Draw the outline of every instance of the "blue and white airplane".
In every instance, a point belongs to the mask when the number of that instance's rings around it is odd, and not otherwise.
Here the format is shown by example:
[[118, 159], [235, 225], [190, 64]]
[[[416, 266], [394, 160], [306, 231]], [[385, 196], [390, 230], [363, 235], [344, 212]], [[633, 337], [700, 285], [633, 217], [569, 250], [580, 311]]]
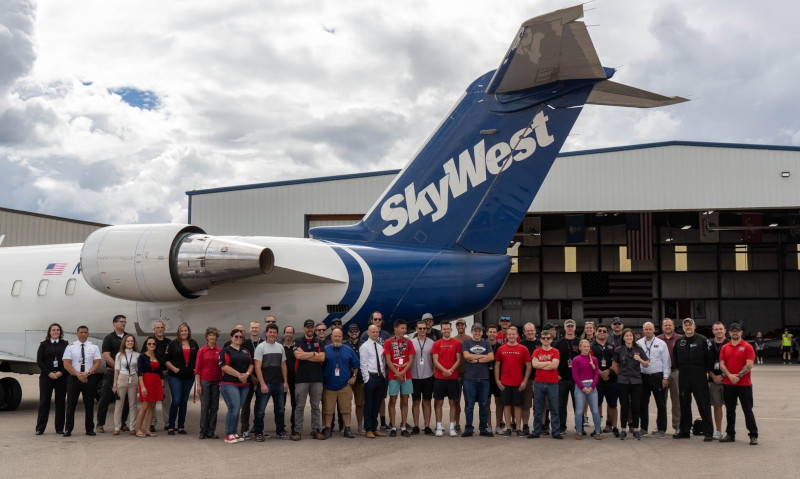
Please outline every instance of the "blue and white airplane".
[[[140, 338], [150, 332], [155, 321], [162, 320], [173, 333], [181, 322], [187, 322], [199, 337], [208, 325], [227, 332], [236, 324], [262, 320], [266, 314], [276, 315], [280, 324], [298, 327], [308, 318], [329, 323], [335, 318], [357, 323], [363, 330], [372, 311], [382, 311], [388, 327], [396, 318], [415, 319], [430, 311], [438, 321], [471, 315], [486, 308], [495, 298], [509, 275], [513, 259], [507, 253], [515, 234], [585, 103], [652, 108], [687, 101], [679, 97], [665, 97], [609, 81], [615, 71], [601, 66], [582, 17], [582, 5], [533, 18], [523, 23], [499, 67], [475, 80], [415, 157], [411, 160], [358, 224], [340, 227], [320, 227], [310, 230], [311, 238], [243, 237], [212, 237], [196, 226], [175, 224], [110, 226], [95, 232], [83, 244], [0, 248], [0, 371], [36, 374], [36, 350], [50, 322], [58, 321], [68, 333], [85, 323], [95, 339], [111, 331], [111, 317], [124, 313]], [[5, 409], [16, 409], [22, 393], [18, 381], [8, 376], [0, 382], [0, 402]]]

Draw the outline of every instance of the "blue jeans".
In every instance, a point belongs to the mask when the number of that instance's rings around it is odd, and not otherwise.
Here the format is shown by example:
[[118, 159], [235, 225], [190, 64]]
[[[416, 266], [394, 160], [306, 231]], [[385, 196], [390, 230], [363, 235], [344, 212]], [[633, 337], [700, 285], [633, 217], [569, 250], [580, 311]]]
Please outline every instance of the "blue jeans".
[[237, 427], [241, 409], [247, 396], [249, 387], [249, 383], [241, 387], [229, 384], [220, 385], [220, 395], [222, 396], [228, 410], [225, 419], [225, 432], [226, 436], [236, 434]]
[[187, 410], [188, 401], [194, 382], [194, 377], [190, 378], [180, 378], [170, 375], [168, 381], [172, 396], [172, 402], [170, 406], [168, 428], [171, 429], [176, 429], [175, 425], [177, 416], [177, 429], [184, 429]]
[[585, 403], [588, 401], [589, 407], [591, 413], [595, 431], [596, 434], [600, 434], [602, 431], [600, 415], [598, 404], [598, 395], [596, 387], [589, 394], [585, 394], [582, 389], [582, 384], [576, 383], [574, 393], [576, 414], [575, 415], [575, 424], [576, 432], [580, 434], [583, 432], [583, 412]]
[[285, 400], [285, 396], [283, 388], [283, 383], [267, 383], [268, 393], [262, 393], [260, 384], [256, 386], [256, 399], [254, 417], [254, 429], [256, 434], [264, 433], [264, 425], [265, 409], [271, 397], [273, 401], [273, 409], [277, 433], [285, 433], [284, 414]]
[[558, 411], [559, 387], [559, 383], [549, 383], [534, 381], [534, 426], [532, 434], [537, 435], [541, 434], [542, 422], [544, 410], [544, 402], [546, 397], [548, 402], [551, 419], [551, 430], [553, 435], [560, 434], [560, 419]]
[[479, 428], [480, 432], [488, 432], [488, 398], [490, 385], [488, 379], [464, 379], [464, 384], [463, 389], [465, 401], [465, 411], [466, 419], [465, 432], [474, 432], [473, 421], [475, 401], [478, 401], [479, 415]]

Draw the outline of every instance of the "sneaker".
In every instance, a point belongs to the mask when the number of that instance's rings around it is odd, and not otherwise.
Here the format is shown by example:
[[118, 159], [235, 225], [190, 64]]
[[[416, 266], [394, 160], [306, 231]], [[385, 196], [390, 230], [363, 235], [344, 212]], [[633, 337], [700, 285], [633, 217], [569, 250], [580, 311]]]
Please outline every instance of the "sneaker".
[[541, 436], [539, 434], [532, 433], [526, 437], [528, 438], [526, 439], [537, 439]]
[[347, 438], [355, 438], [355, 435], [354, 435], [349, 427], [345, 427], [342, 433], [343, 436]]
[[503, 435], [504, 431], [502, 427], [498, 426], [495, 431], [497, 435]]
[[461, 426], [458, 424], [456, 424], [455, 427], [456, 432], [461, 432]]
[[665, 439], [666, 435], [666, 432], [664, 431], [656, 430], [658, 431], [654, 431], [653, 435], [658, 439]]
[[499, 425], [499, 426], [501, 429], [505, 429], [505, 423], [501, 421]]
[[576, 433], [575, 438], [577, 440], [582, 440], [583, 436], [582, 434], [578, 433]]
[[756, 445], [758, 444], [758, 440], [757, 437], [750, 437], [749, 445]]
[[590, 437], [595, 437], [597, 434], [597, 432], [593, 431], [592, 433], [591, 431]]
[[204, 434], [203, 433], [199, 434], [199, 439], [201, 439], [202, 440], [207, 438], [208, 437]]
[[606, 425], [602, 430], [603, 433], [612, 433], [612, 427], [608, 425]]
[[484, 437], [494, 437], [494, 435], [491, 431], [487, 430], [488, 431], [481, 431], [479, 434], [479, 436]]
[[433, 430], [429, 427], [425, 427], [424, 431], [423, 431], [426, 436], [434, 436], [434, 434]]
[[150, 425], [149, 430], [151, 433], [155, 433], [156, 432], [155, 427], [154, 425]]
[[461, 434], [462, 439], [463, 438], [467, 437], [471, 437], [473, 436], [473, 432], [471, 431], [466, 431]]
[[358, 430], [358, 435], [363, 436], [367, 435], [366, 434], [366, 431], [363, 427]]
[[244, 438], [240, 436], [235, 434], [236, 435], [234, 435], [237, 441], [238, 442], [242, 442], [246, 440]]
[[251, 438], [251, 437], [248, 431], [243, 431], [240, 437], [244, 440], [250, 440]]
[[648, 433], [646, 431], [642, 430], [638, 431], [637, 432], [639, 433], [640, 437], [644, 437], [648, 436]]
[[640, 431], [637, 431], [633, 432], [633, 437], [637, 440], [641, 440], [642, 436], [642, 434]]
[[678, 432], [677, 432], [672, 435], [673, 439], [686, 439], [690, 438], [690, 435], [689, 434], [685, 434]]
[[324, 428], [323, 429], [322, 434], [324, 435], [325, 439], [328, 439], [332, 437], [333, 431], [331, 428], [326, 427]]
[[401, 432], [401, 436], [404, 437], [410, 437], [411, 435], [411, 434], [408, 429], [403, 429]]
[[723, 437], [721, 431], [715, 431], [712, 436], [713, 440], [719, 440]]
[[589, 426], [589, 419], [588, 415], [583, 415], [583, 426]]
[[290, 440], [291, 438], [291, 436], [284, 431], [285, 432], [280, 432], [276, 434], [276, 438], [282, 440]]
[[598, 434], [596, 434], [592, 437], [597, 440], [602, 440], [604, 437], [602, 433]]
[[562, 440], [563, 438], [564, 437], [560, 434], [554, 434], [553, 436], [552, 434], [552, 439]]
[[613, 435], [617, 438], [620, 437], [620, 432], [618, 428], [617, 427], [613, 427], [612, 430]]
[[443, 435], [443, 430], [441, 428], [437, 428], [435, 434], [436, 437], [442, 437]]
[[230, 444], [238, 442], [238, 441], [235, 435], [227, 435], [225, 438], [224, 442], [228, 444]]
[[519, 437], [524, 437], [528, 435], [521, 430], [516, 430], [516, 436]]
[[397, 430], [394, 428], [392, 428], [389, 434], [389, 437], [396, 437], [397, 433]]
[[168, 435], [173, 436], [171, 435], [175, 435], [175, 433], [176, 433], [174, 429], [169, 429], [168, 431]]
[[529, 426], [527, 424], [525, 425], [524, 425], [522, 430], [524, 434], [526, 436], [530, 434]]
[[544, 435], [550, 435], [550, 429], [548, 427], [544, 427], [542, 430], [541, 434]]
[[625, 440], [627, 436], [627, 431], [624, 430], [620, 432], [618, 436], [620, 440]]
[[264, 442], [265, 440], [264, 434], [258, 433], [255, 436], [255, 442]]
[[420, 429], [418, 426], [414, 426], [411, 432], [412, 435], [416, 435], [420, 434]]
[[730, 435], [726, 435], [718, 440], [721, 443], [726, 443], [735, 442], [735, 437], [729, 436]]
[[451, 428], [449, 432], [450, 437], [457, 437], [458, 435], [457, 429], [455, 428]]
[[506, 429], [505, 431], [501, 433], [501, 436], [506, 437], [511, 437], [512, 435], [511, 429]]

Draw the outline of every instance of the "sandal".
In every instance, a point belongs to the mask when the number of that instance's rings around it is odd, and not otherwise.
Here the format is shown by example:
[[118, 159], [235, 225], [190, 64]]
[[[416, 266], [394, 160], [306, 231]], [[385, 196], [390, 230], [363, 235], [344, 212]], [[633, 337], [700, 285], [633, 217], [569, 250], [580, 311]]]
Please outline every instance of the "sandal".
[[136, 431], [137, 430], [131, 429], [130, 432], [131, 435], [135, 435], [137, 434]]
[[138, 437], [143, 438], [147, 436], [141, 432], [137, 432], [139, 433], [134, 434]]
[[155, 433], [147, 433], [146, 436], [151, 437], [157, 437], [157, 434]]

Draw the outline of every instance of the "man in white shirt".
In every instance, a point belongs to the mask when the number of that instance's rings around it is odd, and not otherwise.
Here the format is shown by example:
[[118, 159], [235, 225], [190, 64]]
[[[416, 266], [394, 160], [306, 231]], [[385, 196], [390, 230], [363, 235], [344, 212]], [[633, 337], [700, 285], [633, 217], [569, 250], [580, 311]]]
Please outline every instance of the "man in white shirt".
[[64, 367], [69, 375], [67, 382], [67, 405], [65, 427], [63, 437], [70, 437], [74, 424], [74, 416], [79, 396], [82, 394], [85, 411], [85, 427], [86, 435], [95, 436], [94, 427], [94, 403], [97, 384], [97, 378], [95, 374], [100, 366], [101, 355], [100, 350], [97, 346], [88, 341], [89, 333], [88, 327], [80, 325], [77, 329], [77, 340], [66, 348], [63, 358]]
[[381, 401], [385, 398], [387, 389], [387, 382], [383, 349], [379, 342], [381, 329], [373, 323], [367, 330], [368, 338], [359, 348], [359, 355], [362, 375], [365, 385], [364, 421], [365, 437], [369, 438], [384, 437], [386, 434], [378, 430], [378, 417]]
[[657, 408], [657, 428], [653, 433], [657, 438], [662, 439], [666, 437], [666, 399], [663, 390], [668, 387], [671, 369], [671, 361], [668, 346], [664, 341], [655, 337], [655, 330], [653, 322], [646, 322], [643, 326], [644, 337], [638, 340], [637, 344], [645, 351], [650, 361], [647, 367], [641, 367], [642, 381], [642, 396], [640, 412], [642, 437], [646, 435], [649, 421], [649, 405], [651, 392], [655, 400]]

